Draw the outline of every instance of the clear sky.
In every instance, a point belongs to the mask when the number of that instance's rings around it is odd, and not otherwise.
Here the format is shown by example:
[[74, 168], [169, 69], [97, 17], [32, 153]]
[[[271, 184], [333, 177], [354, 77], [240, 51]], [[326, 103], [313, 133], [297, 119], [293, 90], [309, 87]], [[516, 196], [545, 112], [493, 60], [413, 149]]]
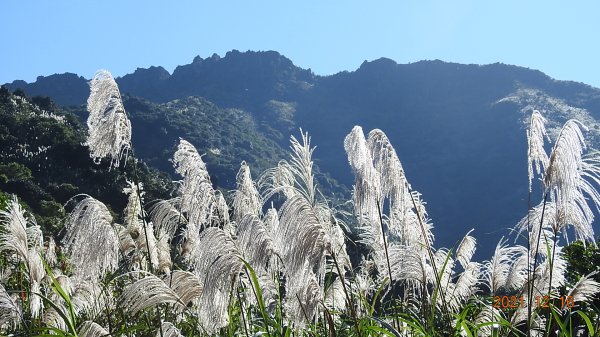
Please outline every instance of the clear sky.
[[228, 50], [276, 50], [291, 59], [296, 65], [313, 70], [316, 74], [326, 75], [345, 70], [355, 70], [363, 61], [386, 57], [401, 63], [435, 59], [454, 62], [483, 64], [499, 62], [537, 69], [557, 79], [577, 81], [600, 87], [600, 1], [511, 0], [493, 1], [476, 0], [412, 1], [342, 1], [336, 0], [308, 1], [257, 0], [205, 1], [198, 0], [156, 1], [151, 0], [97, 1], [56, 0], [44, 1], [13, 0], [0, 2], [0, 84], [18, 79], [33, 81], [38, 75], [71, 72], [90, 78], [97, 69], [106, 68], [119, 77], [140, 67], [162, 66], [171, 72], [178, 65], [190, 63], [195, 56], [208, 57], [214, 53], [223, 56]]

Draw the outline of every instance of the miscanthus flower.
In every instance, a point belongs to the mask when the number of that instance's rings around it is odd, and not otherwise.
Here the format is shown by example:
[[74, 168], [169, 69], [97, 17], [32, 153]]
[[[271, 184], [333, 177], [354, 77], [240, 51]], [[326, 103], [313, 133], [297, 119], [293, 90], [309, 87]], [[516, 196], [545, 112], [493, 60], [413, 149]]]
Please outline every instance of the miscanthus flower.
[[89, 148], [91, 158], [98, 164], [102, 158], [111, 158], [110, 167], [115, 166], [119, 166], [120, 161], [128, 152], [131, 148], [131, 124], [126, 114], [118, 87], [111, 74], [105, 70], [99, 70], [90, 83], [90, 95], [87, 102], [87, 107], [89, 114], [87, 122], [88, 128], [88, 137], [85, 143]]

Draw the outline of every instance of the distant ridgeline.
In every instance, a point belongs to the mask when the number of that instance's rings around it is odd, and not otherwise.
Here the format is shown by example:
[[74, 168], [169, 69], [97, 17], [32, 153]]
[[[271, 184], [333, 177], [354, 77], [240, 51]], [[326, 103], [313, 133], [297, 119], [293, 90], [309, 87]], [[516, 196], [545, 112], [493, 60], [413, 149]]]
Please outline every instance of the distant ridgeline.
[[[559, 127], [569, 118], [577, 118], [589, 128], [588, 136], [593, 144], [600, 144], [600, 90], [584, 84], [554, 80], [539, 71], [502, 64], [480, 66], [430, 61], [402, 65], [384, 58], [364, 63], [355, 71], [321, 77], [294, 65], [290, 60], [276, 52], [248, 52], [230, 51], [223, 57], [195, 58], [192, 63], [177, 67], [171, 74], [161, 67], [141, 68], [116, 80], [125, 96], [125, 107], [131, 116], [136, 155], [154, 167], [170, 172], [172, 166], [167, 160], [172, 154], [179, 136], [189, 140], [203, 153], [215, 184], [229, 189], [234, 187], [235, 173], [244, 159], [250, 166], [254, 177], [286, 156], [290, 135], [299, 135], [299, 128], [309, 132], [316, 149], [314, 157], [321, 172], [321, 182], [329, 193], [347, 194], [354, 180], [343, 147], [344, 136], [357, 124], [366, 129], [381, 128], [394, 145], [413, 188], [422, 193], [435, 227], [433, 231], [439, 245], [452, 246], [473, 227], [479, 243], [478, 253], [488, 257], [498, 241], [526, 213], [528, 204], [526, 123], [533, 108], [540, 110], [548, 120], [549, 133], [555, 137]], [[39, 78], [33, 83], [18, 81], [5, 85], [10, 90], [21, 89], [30, 96], [43, 95], [83, 117], [89, 90], [87, 80], [72, 73]], [[68, 156], [80, 161], [86, 158], [84, 149], [76, 146], [81, 155]], [[346, 187], [337, 186], [337, 180]]]

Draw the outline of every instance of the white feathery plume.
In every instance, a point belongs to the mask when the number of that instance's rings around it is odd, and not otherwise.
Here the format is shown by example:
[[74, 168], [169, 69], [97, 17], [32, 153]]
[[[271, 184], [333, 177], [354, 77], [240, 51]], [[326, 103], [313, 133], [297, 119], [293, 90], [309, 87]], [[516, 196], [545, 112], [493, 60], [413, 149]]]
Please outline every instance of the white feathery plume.
[[[426, 284], [429, 280], [429, 273], [424, 262], [423, 255], [418, 251], [406, 245], [393, 244], [388, 247], [388, 251], [393, 280], [396, 281], [405, 282], [409, 284]], [[377, 265], [377, 269], [382, 273], [387, 270], [387, 262], [385, 258], [385, 253], [382, 249], [375, 252], [378, 256], [373, 258], [373, 260]]]
[[276, 252], [271, 232], [266, 227], [260, 219], [255, 215], [247, 214], [237, 223], [236, 241], [240, 251], [247, 262], [255, 268], [266, 268], [268, 263]]
[[178, 328], [170, 322], [162, 322], [160, 330], [157, 330], [157, 332], [156, 337], [183, 337], [183, 336]]
[[157, 259], [157, 268], [159, 272], [166, 274], [170, 273], [171, 267], [172, 269], [172, 264], [170, 252], [169, 237], [167, 233], [161, 232], [159, 235], [158, 241], [156, 245]]
[[27, 220], [24, 212], [17, 200], [16, 196], [13, 195], [5, 210], [0, 211], [0, 224], [1, 228], [0, 237], [0, 252], [5, 251], [16, 253], [22, 261], [27, 262], [28, 260], [28, 239], [26, 230], [27, 226]]
[[267, 202], [274, 194], [281, 193], [288, 199], [300, 194], [306, 199], [309, 204], [314, 205], [317, 203], [316, 197], [318, 193], [314, 177], [312, 155], [316, 147], [310, 147], [310, 137], [300, 129], [302, 137], [301, 142], [292, 135], [290, 139], [291, 156], [290, 162], [283, 160], [279, 162], [277, 167], [265, 171], [260, 178], [257, 184], [262, 192], [262, 199]]
[[[146, 224], [147, 230], [144, 232], [143, 228], [139, 229], [139, 235], [135, 241], [137, 248], [137, 253], [141, 256], [142, 265], [145, 269], [149, 269], [149, 264], [150, 263], [154, 271], [158, 268], [159, 262], [156, 237], [154, 236], [154, 232], [153, 223]], [[149, 263], [148, 262], [148, 251], [150, 254], [150, 259]], [[145, 224], [140, 224], [141, 227]]]
[[503, 312], [498, 309], [493, 307], [490, 305], [486, 305], [477, 315], [474, 322], [478, 327], [478, 336], [492, 336], [492, 326], [484, 323], [496, 322], [500, 322], [500, 320], [504, 318]]
[[351, 261], [346, 248], [345, 239], [346, 237], [342, 228], [343, 225], [346, 229], [345, 224], [338, 220], [334, 215], [328, 207], [327, 209], [328, 213], [330, 213], [329, 219], [322, 219], [323, 223], [323, 227], [327, 234], [327, 236], [330, 240], [331, 248], [331, 252], [335, 253], [338, 264], [342, 272], [352, 269]]
[[[550, 256], [546, 256], [544, 260], [538, 265], [534, 271], [533, 279], [534, 283], [534, 296], [543, 296], [548, 294], [553, 288], [558, 288], [565, 284], [565, 273], [567, 266], [567, 262], [562, 253], [562, 248], [556, 244], [554, 254], [550, 251]], [[546, 238], [548, 247], [549, 251], [553, 246], [553, 242], [551, 238]], [[552, 289], [550, 287], [550, 275], [552, 275]], [[542, 250], [546, 250], [546, 248], [542, 248]]]
[[169, 238], [172, 238], [181, 224], [186, 224], [187, 220], [183, 214], [178, 210], [180, 198], [174, 198], [167, 200], [160, 200], [155, 202], [150, 206], [149, 211], [150, 218], [156, 227], [156, 229], [159, 233], [163, 232], [167, 234]]
[[295, 196], [285, 202], [280, 210], [280, 223], [275, 236], [277, 250], [280, 252], [286, 269], [289, 276], [293, 275], [305, 268], [305, 263], [319, 271], [322, 270], [321, 265], [323, 261], [325, 254], [331, 250], [331, 244], [330, 239], [313, 210], [311, 206], [305, 198], [301, 196]]
[[[47, 310], [45, 310], [41, 319], [44, 324], [55, 328], [64, 331], [67, 329], [67, 324], [57, 310], [53, 306]], [[68, 312], [62, 300], [53, 302], [59, 307], [62, 312]]]
[[545, 127], [546, 120], [537, 110], [533, 110], [530, 121], [530, 126], [527, 131], [528, 147], [528, 164], [529, 186], [530, 193], [532, 189], [532, 182], [534, 174], [534, 167], [536, 173], [540, 174], [545, 171], [548, 165], [549, 159], [544, 147], [544, 138], [549, 139]]
[[56, 247], [55, 241], [51, 236], [48, 241], [48, 246], [45, 252], [44, 257], [45, 261], [47, 262], [49, 266], [53, 266], [57, 264]]
[[283, 304], [286, 314], [286, 318], [300, 328], [302, 328], [308, 323], [310, 323], [317, 311], [319, 305], [322, 301], [323, 297], [323, 292], [315, 275], [311, 272], [308, 267], [302, 269], [296, 277], [288, 279], [286, 292], [288, 292]]
[[291, 136], [291, 142], [292, 156], [289, 168], [295, 177], [298, 190], [306, 199], [311, 204], [315, 205], [316, 190], [316, 186], [314, 181], [312, 155], [314, 151], [315, 147], [311, 148], [310, 145], [310, 137], [300, 129], [302, 137], [302, 144], [293, 136]]
[[186, 306], [194, 300], [200, 297], [202, 293], [202, 282], [194, 273], [182, 270], [174, 270], [171, 274], [163, 277], [163, 281], [176, 293], [182, 303]]
[[237, 222], [241, 220], [246, 214], [258, 216], [261, 210], [261, 204], [258, 191], [252, 178], [249, 166], [243, 161], [238, 172], [236, 177], [237, 187], [234, 193], [233, 202], [233, 220]]
[[[118, 300], [121, 306], [130, 314], [135, 315], [142, 310], [165, 303], [172, 304], [178, 307], [183, 305], [179, 297], [163, 280], [152, 274], [145, 272], [132, 272], [140, 275], [142, 277], [133, 283], [126, 286]], [[132, 273], [122, 275], [131, 275]]]
[[199, 307], [198, 314], [200, 323], [204, 329], [211, 333], [228, 324], [228, 316], [227, 309], [230, 301], [229, 292], [231, 285], [243, 269], [243, 264], [240, 259], [241, 255], [232, 238], [222, 230], [216, 227], [209, 227], [201, 232], [190, 255], [190, 262], [194, 269], [194, 273], [201, 278], [203, 290], [200, 301], [203, 305]]
[[78, 335], [81, 337], [109, 337], [111, 336], [107, 330], [98, 324], [92, 321], [84, 321], [80, 326], [78, 331]]
[[66, 233], [63, 241], [65, 249], [75, 268], [75, 273], [92, 277], [96, 279], [106, 272], [113, 271], [117, 268], [118, 264], [119, 240], [118, 234], [112, 224], [112, 217], [109, 211], [105, 205], [99, 201], [87, 195], [83, 195], [84, 199], [79, 202], [69, 216], [65, 224]]
[[278, 227], [279, 227], [279, 218], [277, 210], [272, 206], [271, 206], [264, 215], [262, 220], [271, 233], [275, 233], [276, 232]]
[[477, 288], [481, 273], [481, 265], [476, 262], [470, 262], [464, 267], [464, 271], [460, 275], [453, 288], [453, 292], [445, 292], [446, 295], [450, 297], [449, 304], [455, 309], [459, 308], [462, 303], [464, 303], [473, 296]]
[[195, 240], [197, 237], [197, 233], [200, 228], [210, 225], [215, 199], [215, 195], [206, 166], [193, 144], [181, 139], [176, 152], [175, 152], [173, 160], [176, 172], [184, 178], [179, 188], [181, 210], [186, 215], [188, 220], [186, 234], [188, 239]]
[[493, 256], [491, 260], [484, 263], [484, 279], [492, 294], [496, 294], [500, 289], [506, 285], [513, 262], [521, 255], [527, 254], [527, 248], [520, 246], [516, 246], [512, 247], [505, 244], [504, 238], [502, 238], [497, 245]]
[[295, 187], [295, 178], [293, 173], [290, 169], [290, 165], [286, 160], [281, 160], [276, 167], [268, 169], [260, 176], [257, 184], [262, 192], [261, 193], [262, 198], [264, 201], [268, 200], [277, 193], [282, 193], [286, 198], [290, 198], [298, 193]]
[[[447, 248], [441, 248], [435, 252], [434, 257], [435, 261], [435, 265], [439, 267], [438, 272], [439, 281], [442, 287], [452, 287], [455, 285], [450, 282], [454, 273], [455, 261], [452, 257], [452, 255]], [[434, 273], [428, 275], [428, 279], [437, 284], [438, 279]], [[445, 296], [448, 296], [454, 289], [448, 291], [444, 291]], [[439, 301], [439, 305], [442, 305], [441, 301]], [[433, 271], [433, 268], [427, 269]]]
[[75, 313], [79, 315], [84, 314], [88, 317], [96, 317], [107, 308], [111, 308], [115, 306], [113, 298], [106, 295], [111, 293], [110, 288], [103, 292], [100, 283], [94, 280], [85, 280], [80, 277], [70, 278], [72, 290], [71, 295], [71, 299]]
[[373, 164], [372, 154], [367, 145], [362, 128], [356, 125], [349, 134], [344, 138], [344, 147], [348, 157], [349, 163], [356, 177], [355, 181], [353, 197], [355, 213], [361, 221], [368, 220], [374, 224], [378, 221], [377, 201], [381, 205], [383, 199], [380, 174], [375, 168]]
[[124, 213], [125, 226], [129, 227], [140, 222], [142, 217], [144, 216], [141, 206], [143, 203], [143, 198], [144, 192], [142, 183], [136, 184], [130, 181], [125, 181], [129, 186], [123, 189], [123, 193], [128, 196], [128, 202], [126, 207]]
[[400, 210], [403, 214], [406, 203], [411, 201], [405, 199], [408, 194], [408, 183], [406, 180], [405, 174], [399, 159], [393, 147], [384, 132], [378, 129], [375, 129], [369, 132], [367, 139], [367, 145], [373, 161], [373, 165], [379, 174], [381, 191], [384, 197], [390, 197], [390, 208]]
[[506, 289], [519, 289], [523, 287], [526, 283], [528, 278], [528, 263], [531, 262], [525, 250], [525, 247], [517, 246], [517, 250], [522, 250], [515, 258], [509, 269], [508, 273], [506, 275], [505, 283], [503, 287]]
[[[329, 285], [325, 291], [324, 300], [325, 306], [338, 312], [343, 312], [346, 308], [347, 304], [344, 289], [342, 285], [342, 281], [340, 277], [336, 277], [334, 281]], [[347, 289], [351, 285], [346, 284]]]
[[[588, 204], [588, 199], [598, 210], [600, 203], [600, 195], [592, 185], [592, 182], [598, 183], [600, 179], [600, 169], [597, 165], [598, 161], [588, 157], [584, 158], [582, 154], [586, 147], [581, 128], [588, 130], [582, 124], [574, 120], [569, 120], [563, 127], [550, 156], [549, 163], [544, 176], [544, 182], [547, 192], [553, 192], [550, 197], [556, 204], [559, 212], [566, 214], [558, 217], [563, 221], [569, 213], [575, 211], [588, 221], [572, 224], [578, 240], [594, 242], [593, 230], [591, 225], [594, 215]], [[560, 222], [553, 228], [556, 233], [561, 228], [565, 234], [568, 222]]]
[[[136, 250], [135, 252], [138, 256], [134, 258], [140, 263], [140, 268], [147, 270], [150, 269], [150, 263], [152, 270], [158, 269], [158, 260], [157, 241], [154, 232], [154, 228], [152, 223], [147, 223], [144, 221], [145, 213], [141, 205], [143, 205], [143, 187], [141, 183], [137, 184], [127, 181], [128, 187], [124, 188], [122, 192], [128, 195], [128, 203], [124, 211], [124, 216], [125, 224], [134, 240]], [[148, 253], [150, 256], [148, 262]]]
[[586, 147], [584, 138], [581, 129], [588, 130], [581, 123], [575, 120], [569, 120], [564, 125], [550, 155], [548, 165], [544, 177], [544, 182], [547, 189], [556, 188], [562, 192], [567, 199], [573, 195], [578, 186], [577, 182], [582, 163], [582, 155], [583, 151]]
[[470, 230], [464, 237], [461, 241], [456, 250], [456, 258], [459, 262], [463, 268], [466, 268], [469, 264], [473, 255], [474, 255], [476, 248], [476, 239], [472, 236], [468, 235], [474, 230]]
[[4, 326], [8, 326], [14, 328], [20, 326], [21, 322], [22, 312], [21, 308], [11, 297], [7, 292], [3, 285], [0, 282], [0, 327]]
[[120, 159], [131, 149], [131, 125], [124, 108], [119, 90], [117, 85], [111, 74], [105, 70], [99, 70], [90, 83], [90, 95], [87, 102], [87, 108], [89, 112], [89, 116], [87, 122], [89, 135], [85, 143], [90, 149], [90, 155], [97, 164], [101, 159], [107, 157], [111, 158], [111, 166], [119, 166]]
[[574, 303], [590, 302], [597, 293], [600, 292], [600, 284], [592, 278], [599, 272], [597, 271], [581, 277], [578, 281], [569, 291], [567, 295], [572, 297]]
[[359, 301], [357, 302], [360, 304], [358, 310], [361, 315], [367, 312], [366, 308], [364, 306], [364, 301], [359, 299], [368, 299], [376, 289], [376, 285], [371, 275], [371, 274], [375, 267], [372, 260], [361, 260], [358, 271], [355, 275], [354, 282], [349, 283], [354, 290], [354, 291], [358, 296]]
[[[269, 312], [273, 312], [275, 307], [276, 307], [279, 294], [278, 291], [278, 286], [274, 280], [274, 276], [264, 268], [258, 268], [254, 269], [262, 294], [262, 298], [266, 308]], [[240, 297], [244, 303], [258, 308], [259, 304], [255, 294], [254, 285], [246, 274], [242, 274], [239, 279], [243, 289], [243, 296]]]
[[[216, 222], [215, 226], [223, 226], [223, 228], [228, 227], [233, 227], [230, 220], [229, 213], [229, 208], [223, 195], [220, 191], [215, 191], [215, 198], [216, 199], [215, 206], [215, 212], [217, 213], [215, 218]], [[235, 231], [231, 231], [232, 234]]]
[[[41, 289], [42, 281], [46, 274], [40, 255], [41, 252], [37, 248], [33, 248], [29, 250], [28, 266], [30, 286], [30, 292], [33, 294], [41, 294]], [[37, 295], [32, 295], [29, 303], [32, 317], [36, 318], [40, 317], [44, 308], [43, 302], [41, 297]]]
[[[138, 229], [124, 227], [123, 225], [118, 224], [114, 224], [119, 240], [119, 249], [124, 256], [128, 256], [132, 251], [135, 251], [136, 245], [135, 241], [132, 236], [137, 237], [139, 234]], [[137, 259], [137, 255], [133, 258]]]

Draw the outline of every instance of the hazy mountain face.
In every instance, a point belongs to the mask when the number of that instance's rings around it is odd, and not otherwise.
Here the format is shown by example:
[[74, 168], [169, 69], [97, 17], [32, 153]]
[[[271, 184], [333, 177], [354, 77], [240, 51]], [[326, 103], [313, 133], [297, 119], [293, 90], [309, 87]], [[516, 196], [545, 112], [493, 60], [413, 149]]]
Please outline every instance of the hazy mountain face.
[[[366, 130], [380, 128], [387, 134], [394, 145], [413, 188], [422, 193], [435, 227], [436, 245], [452, 246], [472, 227], [482, 250], [488, 256], [500, 237], [525, 214], [528, 206], [526, 123], [532, 110], [537, 108], [548, 119], [552, 136], [556, 136], [561, 125], [570, 118], [576, 118], [588, 125], [591, 142], [597, 145], [600, 135], [600, 90], [580, 83], [555, 81], [538, 71], [500, 64], [482, 66], [426, 61], [403, 65], [384, 59], [363, 63], [358, 70], [324, 77], [314, 75], [311, 71], [297, 67], [288, 59], [275, 52], [245, 52], [231, 51], [222, 58], [216, 55], [206, 59], [196, 57], [191, 64], [180, 66], [171, 74], [161, 67], [140, 69], [117, 80], [122, 93], [143, 98], [149, 102], [130, 101], [131, 112], [153, 111], [149, 130], [161, 130], [170, 142], [180, 136], [197, 137], [199, 150], [218, 159], [213, 152], [237, 148], [264, 153], [263, 157], [287, 147], [289, 136], [299, 134], [298, 127], [310, 133], [316, 146], [315, 157], [320, 168], [351, 188], [353, 178], [343, 148], [343, 138], [355, 124]], [[48, 95], [61, 105], [84, 104], [89, 93], [85, 79], [72, 74], [39, 77], [35, 83], [16, 81], [7, 85], [10, 89], [22, 88], [30, 95]], [[172, 128], [165, 111], [184, 111], [186, 103], [210, 115], [199, 115], [193, 129]], [[161, 157], [168, 158], [169, 154], [152, 153], [151, 146], [157, 138], [154, 132], [135, 133], [136, 122], [134, 117], [134, 145], [142, 149], [139, 155], [160, 166]], [[232, 127], [202, 129], [202, 125], [210, 123], [211, 112], [223, 117], [240, 116], [238, 121], [231, 120]], [[246, 161], [262, 169], [267, 163], [254, 163], [258, 157], [235, 158], [235, 151], [229, 151], [230, 161]], [[257, 136], [244, 140], [234, 133], [253, 131]], [[222, 181], [233, 181], [234, 177], [226, 178], [224, 173], [218, 173]], [[539, 203], [539, 193], [533, 192], [532, 203]], [[200, 96], [209, 100], [187, 99], [188, 96]], [[246, 129], [238, 127], [244, 122]]]

